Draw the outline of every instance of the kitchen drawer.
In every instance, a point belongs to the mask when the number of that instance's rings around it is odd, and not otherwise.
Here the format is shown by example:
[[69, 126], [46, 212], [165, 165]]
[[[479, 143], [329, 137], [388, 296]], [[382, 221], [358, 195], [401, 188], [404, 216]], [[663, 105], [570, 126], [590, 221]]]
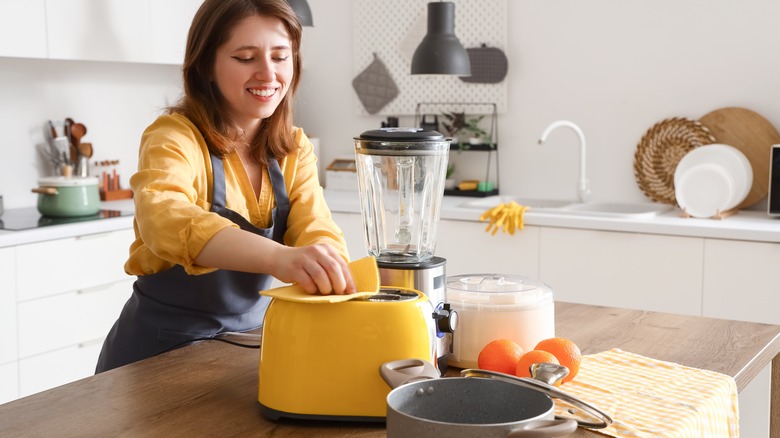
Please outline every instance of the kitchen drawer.
[[17, 358], [17, 324], [16, 303], [15, 248], [12, 247], [0, 249], [0, 364], [16, 360]]
[[121, 282], [76, 292], [71, 292], [49, 297], [18, 303], [19, 339], [19, 357], [25, 358], [60, 348], [87, 342], [106, 336], [132, 291], [133, 279]]
[[703, 316], [773, 324], [780, 324], [780, 300], [777, 270], [780, 265], [780, 244], [776, 243], [738, 241], [711, 239], [706, 239], [704, 249], [704, 276]]
[[512, 235], [501, 233], [494, 235], [485, 231], [486, 224], [468, 221], [442, 220], [439, 224], [435, 254], [447, 259], [446, 272], [447, 276], [469, 274], [492, 273], [527, 276], [533, 278], [538, 278], [539, 264], [538, 258], [540, 228], [532, 226], [528, 226]]
[[18, 363], [16, 361], [0, 365], [0, 404], [8, 402], [17, 399], [19, 395], [18, 368]]
[[99, 339], [89, 343], [66, 348], [20, 360], [19, 365], [19, 388], [20, 396], [23, 397], [93, 375], [101, 348], [103, 340]]
[[117, 231], [17, 246], [17, 282], [18, 300], [22, 301], [104, 285], [128, 279], [128, 275], [124, 273], [124, 267], [134, 235], [131, 229]]
[[543, 228], [540, 241], [540, 280], [549, 285], [553, 290], [557, 300], [589, 304], [693, 315], [701, 315], [702, 289], [703, 239], [671, 236], [558, 228]]

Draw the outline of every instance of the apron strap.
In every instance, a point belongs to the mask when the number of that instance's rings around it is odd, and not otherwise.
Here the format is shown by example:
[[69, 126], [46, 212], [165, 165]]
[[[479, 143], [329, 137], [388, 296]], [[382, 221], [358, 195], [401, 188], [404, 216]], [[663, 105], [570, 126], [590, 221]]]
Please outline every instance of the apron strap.
[[291, 208], [289, 198], [287, 194], [284, 177], [277, 159], [269, 158], [267, 166], [276, 201], [277, 214], [275, 220], [273, 234], [273, 240], [283, 244], [284, 234], [287, 228], [287, 219]]
[[222, 159], [211, 153], [209, 153], [213, 171], [212, 175], [213, 183], [211, 200], [212, 205], [222, 208], [225, 208], [226, 200], [226, 187], [224, 173], [224, 167]]

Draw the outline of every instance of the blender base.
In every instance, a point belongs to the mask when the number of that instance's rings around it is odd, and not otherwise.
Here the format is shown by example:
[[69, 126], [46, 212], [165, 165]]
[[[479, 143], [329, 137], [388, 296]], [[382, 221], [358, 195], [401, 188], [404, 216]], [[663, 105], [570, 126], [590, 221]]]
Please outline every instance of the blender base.
[[437, 365], [442, 375], [448, 369], [448, 359], [452, 351], [452, 331], [440, 331], [440, 325], [436, 317], [436, 312], [443, 310], [445, 303], [446, 281], [446, 259], [435, 256], [427, 260], [419, 262], [394, 262], [378, 261], [381, 287], [397, 287], [414, 289], [421, 292], [427, 296], [434, 310], [435, 314], [431, 315], [436, 331], [437, 338], [436, 343]]

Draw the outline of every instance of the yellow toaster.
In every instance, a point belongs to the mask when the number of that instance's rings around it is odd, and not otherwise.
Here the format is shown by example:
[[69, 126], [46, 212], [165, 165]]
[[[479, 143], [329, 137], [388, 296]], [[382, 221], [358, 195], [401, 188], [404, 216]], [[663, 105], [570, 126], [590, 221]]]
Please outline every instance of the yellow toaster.
[[435, 328], [431, 317], [433, 310], [428, 298], [420, 291], [398, 288], [381, 288], [378, 294], [335, 303], [307, 303], [274, 298], [267, 309], [263, 327], [259, 367], [258, 400], [262, 414], [269, 418], [324, 419], [366, 421], [384, 421], [386, 414], [386, 397], [391, 389], [378, 373], [382, 363], [401, 359], [416, 358], [436, 363]]

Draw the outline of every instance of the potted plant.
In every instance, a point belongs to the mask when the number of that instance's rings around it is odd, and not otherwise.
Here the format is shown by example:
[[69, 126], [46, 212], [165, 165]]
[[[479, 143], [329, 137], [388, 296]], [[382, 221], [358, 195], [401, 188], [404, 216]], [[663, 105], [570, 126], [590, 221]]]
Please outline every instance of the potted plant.
[[481, 128], [480, 123], [485, 116], [479, 116], [469, 117], [463, 112], [451, 112], [443, 114], [444, 121], [442, 125], [448, 135], [453, 138], [453, 143], [457, 143], [460, 145], [459, 150], [467, 149], [466, 144], [477, 144], [490, 143], [490, 136], [485, 130]]

